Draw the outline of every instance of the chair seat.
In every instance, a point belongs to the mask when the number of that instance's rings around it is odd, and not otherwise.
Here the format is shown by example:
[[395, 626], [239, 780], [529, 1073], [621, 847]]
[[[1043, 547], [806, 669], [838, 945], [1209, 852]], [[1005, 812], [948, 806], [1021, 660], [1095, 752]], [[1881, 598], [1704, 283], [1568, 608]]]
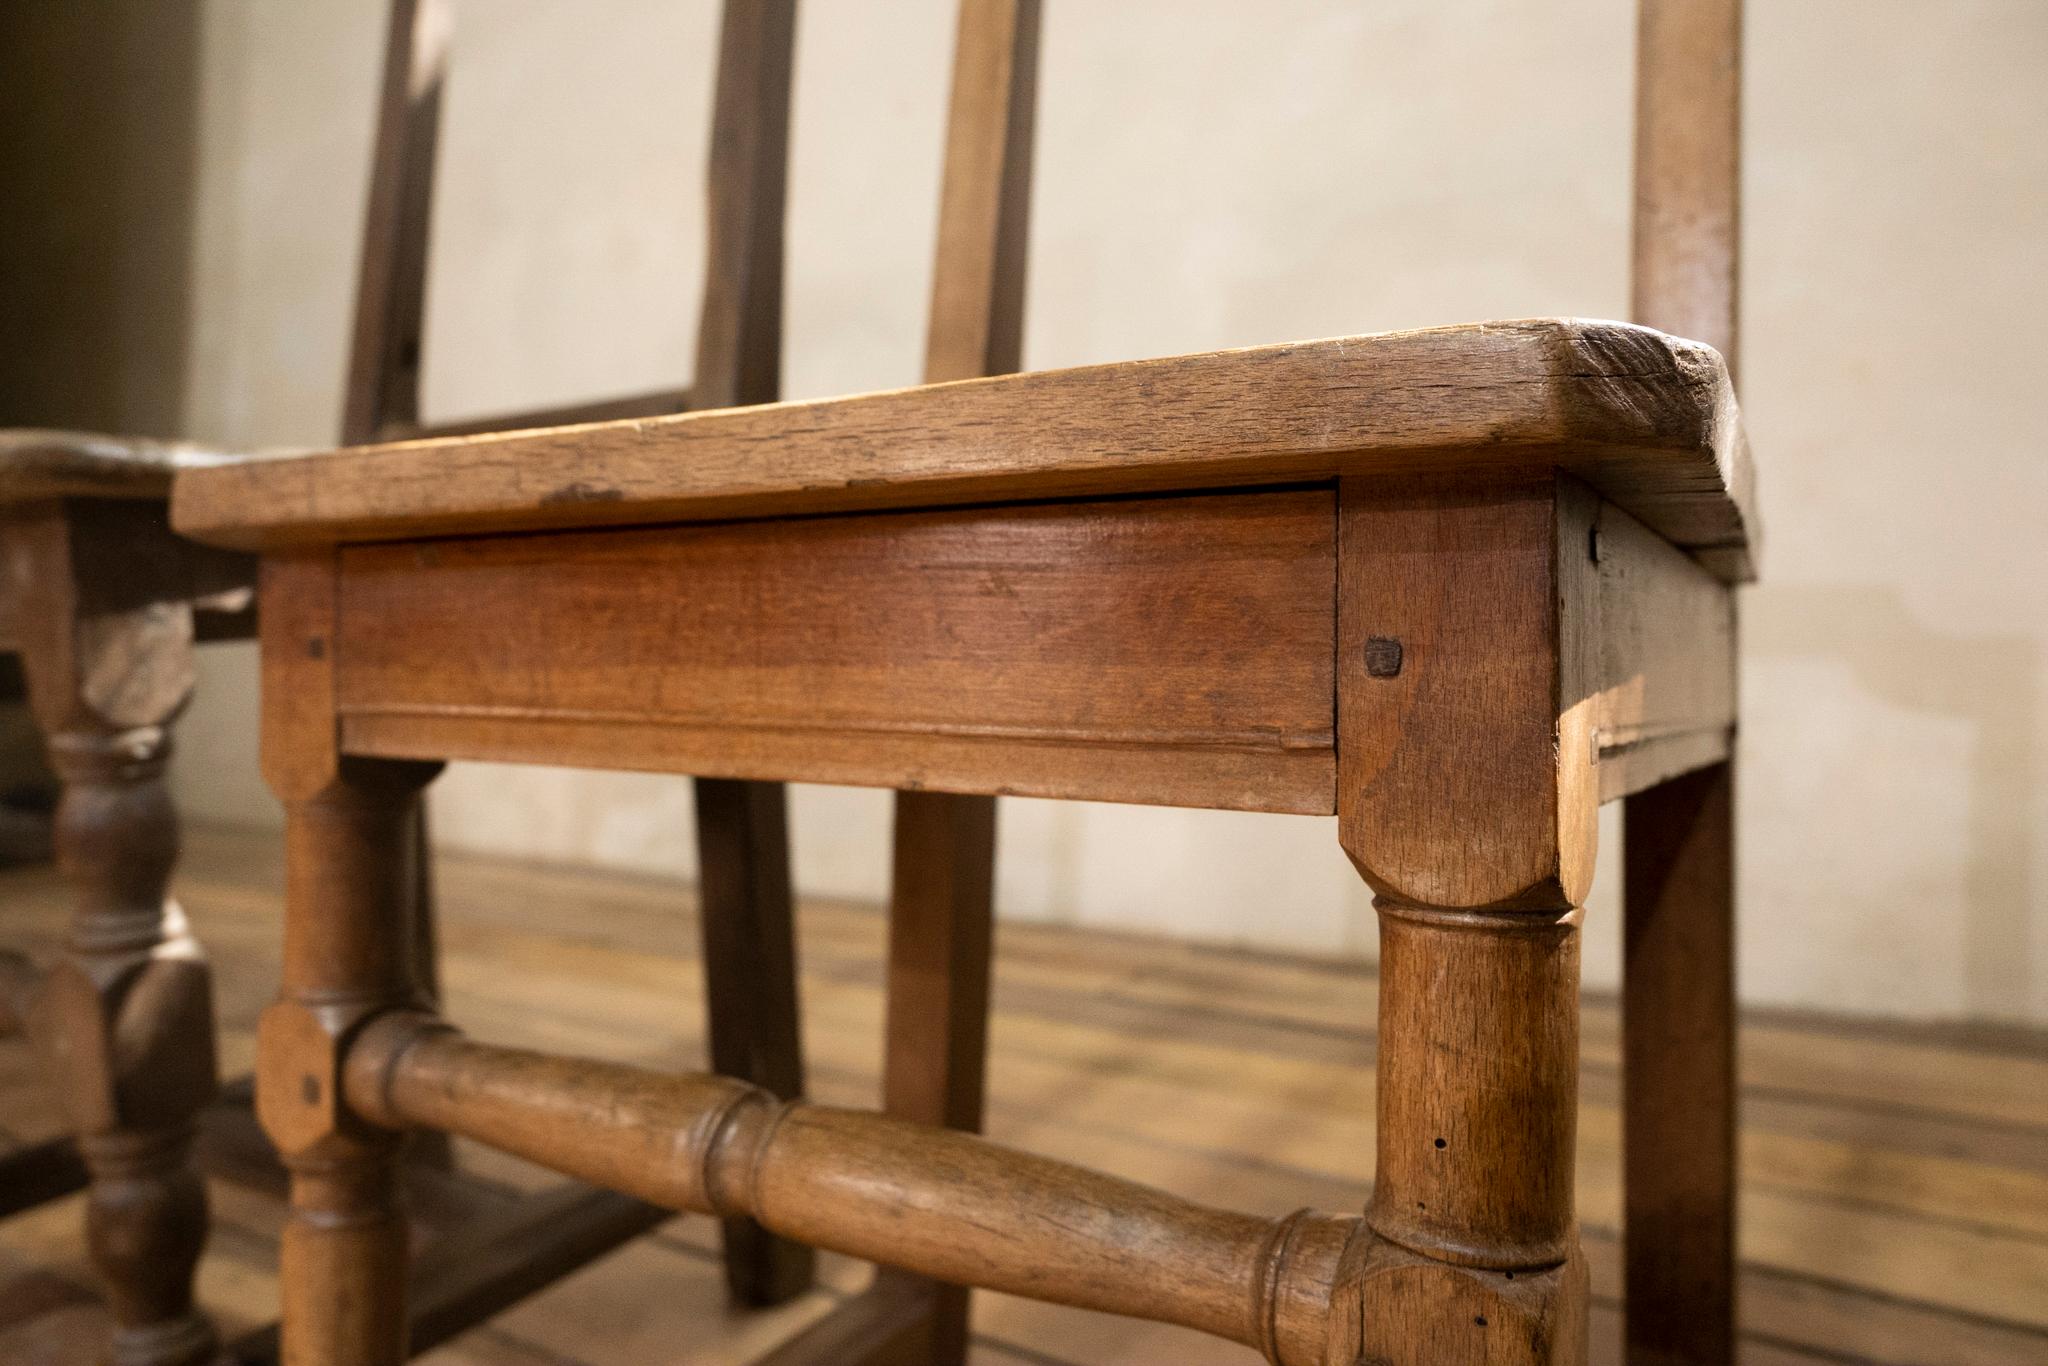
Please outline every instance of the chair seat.
[[69, 497], [140, 498], [167, 497], [176, 471], [221, 463], [236, 457], [191, 443], [53, 429], [0, 429], [0, 504]]
[[173, 521], [187, 536], [242, 549], [418, 537], [1164, 491], [1460, 470], [1504, 478], [1518, 470], [1567, 469], [1730, 582], [1752, 576], [1758, 536], [1748, 451], [1726, 366], [1714, 349], [1632, 324], [1555, 319], [1462, 325], [972, 380], [851, 397], [382, 445], [197, 469], [177, 482]]
[[[186, 442], [51, 429], [0, 428], [0, 511], [12, 507], [29, 518], [42, 515], [25, 505], [87, 499], [95, 508], [90, 519], [103, 528], [89, 545], [119, 546], [128, 576], [113, 595], [118, 603], [135, 594], [155, 602], [181, 598], [203, 615], [199, 627], [202, 639], [236, 639], [250, 635], [254, 566], [249, 557], [175, 539], [165, 524], [165, 507], [178, 471], [216, 466], [242, 457]], [[16, 593], [0, 591], [0, 651], [20, 650], [24, 623], [16, 620]], [[61, 516], [84, 515], [84, 507], [73, 507]]]

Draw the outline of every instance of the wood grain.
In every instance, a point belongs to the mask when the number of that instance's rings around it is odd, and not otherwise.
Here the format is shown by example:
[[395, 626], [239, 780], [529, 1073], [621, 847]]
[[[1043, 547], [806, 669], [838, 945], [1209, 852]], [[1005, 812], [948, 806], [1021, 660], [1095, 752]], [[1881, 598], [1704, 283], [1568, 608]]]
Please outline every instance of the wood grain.
[[796, 0], [729, 0], [723, 9], [707, 187], [707, 273], [700, 317], [692, 404], [700, 408], [721, 408], [773, 402], [779, 395], [785, 194]]
[[1743, 577], [1755, 538], [1746, 443], [1722, 363], [1708, 348], [1621, 324], [1544, 320], [1424, 330], [969, 381], [875, 395], [525, 433], [415, 443], [191, 472], [175, 489], [174, 524], [196, 539], [246, 548], [316, 543], [1209, 487], [1415, 471], [1569, 469], [1665, 538], [1693, 552], [1718, 551], [1718, 572]]
[[[694, 791], [702, 910], [700, 921], [711, 1066], [716, 1072], [752, 1083], [785, 1100], [803, 1095], [804, 1079], [785, 794], [777, 784], [699, 778]], [[730, 1290], [741, 1304], [783, 1303], [808, 1287], [814, 1271], [810, 1249], [773, 1237], [747, 1218], [725, 1220], [722, 1232]]]
[[[339, 710], [349, 750], [571, 762], [591, 760], [731, 776], [801, 778], [973, 792], [1034, 790], [1043, 776], [1067, 784], [1066, 796], [1330, 811], [1333, 501], [1327, 489], [1253, 494], [352, 548], [343, 552]], [[1101, 763], [1102, 747], [1140, 757], [1129, 765]]]
[[1727, 587], [1637, 521], [1577, 483], [1569, 480], [1559, 488], [1557, 506], [1558, 582], [1562, 606], [1559, 622], [1561, 734], [1593, 753], [1600, 802], [1614, 800], [1728, 757], [1736, 713], [1735, 599]]

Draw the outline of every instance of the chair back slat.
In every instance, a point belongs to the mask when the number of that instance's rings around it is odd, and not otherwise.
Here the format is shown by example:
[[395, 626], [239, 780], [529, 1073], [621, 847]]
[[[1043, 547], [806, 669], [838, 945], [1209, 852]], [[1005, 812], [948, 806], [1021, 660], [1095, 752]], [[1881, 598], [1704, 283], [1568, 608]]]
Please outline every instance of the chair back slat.
[[787, 160], [796, 0], [727, 0], [722, 23], [707, 185], [706, 271], [691, 407], [712, 408], [773, 402], [779, 395]]
[[925, 373], [928, 383], [1008, 373], [1020, 369], [1040, 19], [1040, 0], [961, 0], [953, 76]]
[[[796, 0], [727, 0], [722, 21], [707, 186], [708, 234], [696, 372], [690, 388], [561, 410], [560, 421], [774, 401], [778, 394], [788, 133]], [[389, 23], [363, 238], [342, 430], [344, 444], [357, 444], [420, 432], [419, 394], [432, 194], [442, 90], [447, 71], [451, 26], [445, 0], [394, 0]], [[484, 419], [448, 429], [485, 432], [500, 425]], [[552, 415], [527, 413], [508, 421], [527, 426]]]
[[345, 445], [375, 441], [387, 427], [417, 424], [431, 195], [450, 28], [445, 0], [394, 0], [387, 38], [365, 216], [341, 434]]
[[1639, 14], [1632, 249], [1632, 310], [1635, 321], [1716, 346], [1734, 372], [1738, 337], [1742, 0], [1641, 0]]

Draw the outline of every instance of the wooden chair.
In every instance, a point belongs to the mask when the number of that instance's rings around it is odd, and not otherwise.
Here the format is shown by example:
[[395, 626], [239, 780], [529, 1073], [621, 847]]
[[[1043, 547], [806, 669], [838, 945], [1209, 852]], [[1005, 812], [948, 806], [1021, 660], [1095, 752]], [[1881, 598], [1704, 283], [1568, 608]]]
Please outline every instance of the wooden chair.
[[[949, 1359], [931, 1284], [971, 1285], [1181, 1324], [1247, 1344], [1277, 1363], [1583, 1361], [1587, 1286], [1574, 1218], [1578, 930], [1601, 801], [1626, 800], [1628, 1268], [1632, 1360], [1728, 1361], [1733, 1305], [1732, 805], [1736, 585], [1751, 575], [1756, 536], [1747, 450], [1722, 353], [1642, 326], [1535, 319], [951, 383], [857, 398], [371, 448], [179, 475], [174, 520], [189, 536], [262, 556], [265, 775], [288, 809], [286, 984], [260, 1030], [259, 1109], [293, 1176], [283, 1267], [285, 1343], [302, 1360], [358, 1366], [403, 1359], [406, 1252], [395, 1171], [406, 1131], [457, 1133], [669, 1208], [707, 1213], [901, 1268], [841, 1319], [780, 1352], [780, 1362]], [[1363, 1217], [1300, 1211], [1274, 1218], [1210, 1208], [940, 1128], [974, 1118], [986, 973], [986, 798], [996, 793], [1331, 814], [1382, 924], [1376, 1184]], [[733, 780], [848, 782], [960, 797], [900, 807], [885, 1114], [827, 1109], [714, 1073], [669, 1076], [469, 1041], [417, 988], [401, 853], [420, 792], [447, 758], [651, 769]], [[1635, 279], [1641, 316], [1733, 344], [1738, 10], [1733, 0], [1643, 3]], [[933, 337], [960, 321], [972, 370], [1003, 369], [1017, 303], [1035, 8], [1025, 0], [964, 0], [942, 234], [967, 276], [941, 268]]]

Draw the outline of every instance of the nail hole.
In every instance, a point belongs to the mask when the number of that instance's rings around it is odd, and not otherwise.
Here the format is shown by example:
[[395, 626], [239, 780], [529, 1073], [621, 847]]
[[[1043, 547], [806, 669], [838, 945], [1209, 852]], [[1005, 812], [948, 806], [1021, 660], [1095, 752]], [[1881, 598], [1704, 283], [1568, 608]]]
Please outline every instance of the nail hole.
[[1474, 1321], [1475, 1325], [1483, 1327], [1487, 1325], [1487, 1320], [1483, 1315], [1475, 1316]]
[[308, 1105], [317, 1104], [320, 1098], [321, 1092], [320, 1084], [317, 1078], [311, 1075], [302, 1076], [301, 1087], [302, 1100]]
[[1426, 1202], [1421, 1201], [1417, 1201], [1417, 1206], [1418, 1210], [1426, 1210], [1427, 1208]]
[[1447, 1143], [1445, 1139], [1441, 1137], [1437, 1137], [1434, 1141], [1434, 1146], [1439, 1150], [1447, 1148]]
[[1506, 1279], [1511, 1280], [1515, 1279], [1515, 1274], [1512, 1270], [1505, 1272]]
[[1380, 636], [1372, 636], [1366, 641], [1364, 655], [1368, 676], [1375, 678], [1393, 678], [1401, 672], [1403, 659], [1403, 647], [1398, 639]]
[[305, 646], [308, 657], [315, 660], [323, 659], [326, 651], [326, 643], [324, 639], [316, 636], [308, 639]]

